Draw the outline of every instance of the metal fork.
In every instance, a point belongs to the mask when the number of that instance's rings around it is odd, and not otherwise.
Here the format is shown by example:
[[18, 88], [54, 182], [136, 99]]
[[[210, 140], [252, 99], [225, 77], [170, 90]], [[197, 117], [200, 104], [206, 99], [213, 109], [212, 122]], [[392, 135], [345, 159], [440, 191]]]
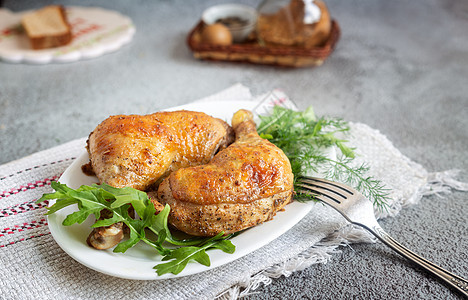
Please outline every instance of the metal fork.
[[327, 204], [336, 210], [347, 219], [350, 223], [355, 224], [364, 228], [385, 244], [404, 257], [420, 266], [463, 294], [466, 297], [468, 297], [468, 281], [447, 271], [433, 263], [416, 254], [403, 246], [396, 241], [383, 230], [378, 223], [375, 217], [372, 203], [356, 190], [346, 185], [339, 183], [323, 179], [303, 176], [299, 178], [297, 186], [299, 193], [306, 193]]

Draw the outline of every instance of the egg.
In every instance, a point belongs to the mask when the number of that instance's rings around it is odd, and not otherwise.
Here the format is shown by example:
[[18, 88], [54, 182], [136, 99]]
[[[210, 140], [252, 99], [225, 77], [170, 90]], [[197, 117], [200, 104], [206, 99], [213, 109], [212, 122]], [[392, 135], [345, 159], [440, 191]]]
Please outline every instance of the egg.
[[228, 28], [224, 25], [219, 23], [214, 23], [216, 24], [206, 25], [203, 29], [201, 35], [201, 41], [204, 43], [216, 45], [231, 45], [233, 41], [232, 35]]

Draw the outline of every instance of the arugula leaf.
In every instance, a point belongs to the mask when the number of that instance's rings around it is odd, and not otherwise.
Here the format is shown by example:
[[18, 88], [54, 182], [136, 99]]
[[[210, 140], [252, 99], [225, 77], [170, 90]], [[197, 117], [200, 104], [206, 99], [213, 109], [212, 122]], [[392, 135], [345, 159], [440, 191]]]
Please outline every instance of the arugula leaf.
[[165, 261], [170, 260], [169, 262], [159, 264], [154, 267], [159, 275], [162, 275], [168, 273], [179, 274], [186, 266], [190, 261], [194, 260], [206, 266], [210, 266], [211, 264], [209, 257], [206, 253], [206, 250], [213, 249], [219, 249], [224, 252], [232, 254], [235, 250], [235, 246], [228, 239], [232, 237], [232, 235], [223, 237], [223, 233], [221, 233], [207, 241], [199, 247], [192, 247], [194, 246], [177, 248], [167, 255], [161, 260]]
[[100, 186], [114, 196], [115, 200], [111, 205], [112, 208], [116, 208], [121, 206], [125, 204], [131, 204], [134, 209], [135, 209], [136, 213], [140, 216], [144, 214], [148, 204], [149, 200], [146, 193], [129, 187], [120, 188], [116, 188], [106, 184]]
[[185, 268], [189, 261], [194, 260], [206, 266], [210, 266], [210, 261], [208, 256], [205, 251], [206, 249], [198, 247], [191, 246], [187, 247], [181, 247], [172, 251], [171, 253], [162, 259], [165, 260], [174, 259], [167, 263], [157, 264], [154, 268], [157, 272], [159, 276], [168, 273], [178, 274]]
[[168, 227], [168, 221], [167, 221], [170, 210], [170, 206], [166, 204], [165, 208], [161, 212], [157, 214], [153, 220], [151, 225], [148, 226], [150, 230], [159, 235], [160, 235], [163, 230], [166, 238], [166, 241], [174, 245], [183, 246], [190, 246], [197, 245], [206, 240], [206, 238], [198, 237], [194, 237], [189, 239], [181, 240], [175, 239], [172, 235]]
[[[202, 238], [198, 237], [182, 240], [175, 239], [169, 229], [167, 221], [170, 210], [169, 204], [158, 214], [146, 193], [128, 187], [122, 188], [115, 188], [106, 184], [86, 186], [82, 186], [77, 189], [71, 189], [67, 185], [52, 181], [51, 185], [55, 192], [44, 194], [36, 203], [56, 199], [55, 203], [48, 209], [47, 216], [67, 206], [77, 204], [78, 210], [68, 215], [62, 224], [68, 226], [77, 223], [81, 223], [93, 213], [98, 220], [92, 227], [108, 226], [122, 221], [129, 229], [129, 237], [117, 245], [113, 251], [123, 253], [141, 241], [156, 249], [159, 254], [163, 256], [163, 260], [171, 260], [160, 267], [156, 266], [158, 274], [172, 273], [177, 274], [181, 272], [189, 262], [193, 260], [205, 265], [210, 265], [210, 260], [205, 251], [212, 249], [219, 249], [227, 253], [235, 252], [235, 247], [228, 239], [234, 235], [225, 236], [221, 233], [211, 238]], [[146, 235], [147, 228], [157, 234], [157, 240], [150, 240]], [[111, 217], [104, 219], [99, 219], [103, 210], [111, 211]], [[132, 218], [129, 214], [129, 207], [133, 207], [138, 215], [138, 218]], [[163, 243], [170, 243], [177, 246], [187, 246], [174, 249], [165, 247]]]
[[122, 242], [121, 242], [114, 248], [113, 252], [119, 253], [123, 253], [127, 251], [130, 248], [137, 244], [141, 239], [141, 238], [134, 230], [130, 231], [130, 235], [128, 239]]

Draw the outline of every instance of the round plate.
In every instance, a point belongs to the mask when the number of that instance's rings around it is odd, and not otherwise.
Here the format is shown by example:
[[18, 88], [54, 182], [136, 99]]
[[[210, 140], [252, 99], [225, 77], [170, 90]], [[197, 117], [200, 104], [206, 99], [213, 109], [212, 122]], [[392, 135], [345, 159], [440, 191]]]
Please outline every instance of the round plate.
[[[247, 230], [230, 240], [236, 247], [235, 254], [228, 254], [218, 250], [212, 250], [208, 251], [211, 261], [211, 266], [207, 267], [197, 263], [189, 263], [185, 269], [177, 275], [169, 274], [158, 276], [153, 268], [160, 260], [158, 253], [151, 247], [143, 243], [138, 244], [124, 253], [113, 253], [111, 249], [107, 250], [96, 250], [86, 245], [86, 239], [90, 231], [90, 227], [94, 221], [90, 218], [83, 223], [70, 226], [61, 226], [62, 222], [66, 216], [77, 209], [71, 206], [63, 209], [48, 217], [49, 228], [54, 238], [61, 248], [73, 258], [87, 267], [109, 275], [128, 279], [147, 280], [156, 280], [186, 276], [206, 271], [233, 261], [267, 244], [284, 233], [302, 219], [312, 209], [312, 204], [294, 202], [286, 206], [285, 210], [277, 213], [274, 219]], [[242, 108], [252, 110], [256, 103], [248, 101], [227, 101], [225, 102], [201, 102], [168, 109], [169, 111], [185, 109], [186, 110], [201, 111], [229, 122], [234, 112]], [[59, 181], [73, 188], [98, 182], [97, 177], [84, 175], [80, 167], [89, 161], [88, 155], [83, 146], [83, 152], [63, 174]]]
[[59, 63], [73, 62], [83, 59], [94, 58], [110, 52], [116, 51], [124, 45], [130, 42], [135, 32], [135, 28], [131, 20], [127, 17], [117, 12], [95, 7], [78, 7], [72, 6], [65, 8], [67, 16], [72, 28], [72, 34], [73, 38], [71, 43], [65, 46], [47, 49], [35, 50], [30, 47], [28, 38], [21, 26], [21, 17], [26, 12], [14, 13], [5, 9], [0, 9], [0, 58], [8, 62], [19, 63], [45, 64], [54, 62]]

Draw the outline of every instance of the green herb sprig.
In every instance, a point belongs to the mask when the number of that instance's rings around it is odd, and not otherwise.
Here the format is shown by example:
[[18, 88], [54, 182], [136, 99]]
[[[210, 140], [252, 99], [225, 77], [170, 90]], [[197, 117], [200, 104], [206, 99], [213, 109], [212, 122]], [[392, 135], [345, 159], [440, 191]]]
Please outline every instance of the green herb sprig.
[[[62, 224], [67, 227], [76, 223], [82, 224], [92, 213], [98, 220], [103, 210], [107, 210], [112, 213], [112, 217], [107, 219], [99, 220], [91, 227], [109, 226], [118, 222], [123, 222], [129, 229], [130, 233], [128, 239], [118, 244], [113, 251], [123, 253], [141, 241], [156, 249], [166, 263], [157, 264], [154, 268], [159, 276], [168, 273], [179, 274], [192, 259], [206, 266], [210, 266], [210, 260], [205, 251], [212, 249], [219, 249], [227, 253], [235, 252], [235, 247], [229, 240], [232, 236], [221, 233], [211, 238], [196, 238], [184, 240], [175, 239], [169, 230], [167, 220], [170, 210], [168, 204], [157, 216], [154, 206], [149, 199], [146, 193], [129, 187], [121, 188], [115, 188], [106, 184], [86, 186], [82, 186], [76, 190], [57, 182], [52, 182], [51, 186], [56, 192], [44, 194], [37, 202], [56, 199], [55, 203], [48, 208], [47, 216], [70, 205], [77, 204], [78, 210], [66, 216]], [[132, 218], [128, 212], [130, 205], [134, 208], [140, 218]], [[147, 228], [157, 235], [157, 240], [151, 240], [146, 233]], [[165, 246], [164, 242], [183, 247], [175, 248], [169, 248]]]
[[[271, 114], [267, 116], [259, 116], [261, 121], [258, 127], [258, 131], [261, 137], [266, 138], [283, 150], [290, 161], [296, 184], [299, 177], [304, 176], [311, 172], [323, 174], [325, 178], [349, 184], [358, 190], [371, 200], [377, 208], [381, 210], [386, 209], [389, 195], [387, 190], [380, 181], [366, 175], [370, 167], [363, 164], [356, 166], [352, 163], [356, 155], [354, 149], [347, 146], [347, 140], [337, 137], [337, 135], [346, 135], [349, 131], [349, 124], [342, 119], [324, 118], [317, 118], [311, 106], [304, 111], [296, 111], [279, 106], [275, 106]], [[340, 154], [336, 160], [326, 156], [325, 152], [328, 147], [335, 147], [339, 149]], [[312, 199], [309, 195], [298, 193], [297, 198], [300, 202]]]

